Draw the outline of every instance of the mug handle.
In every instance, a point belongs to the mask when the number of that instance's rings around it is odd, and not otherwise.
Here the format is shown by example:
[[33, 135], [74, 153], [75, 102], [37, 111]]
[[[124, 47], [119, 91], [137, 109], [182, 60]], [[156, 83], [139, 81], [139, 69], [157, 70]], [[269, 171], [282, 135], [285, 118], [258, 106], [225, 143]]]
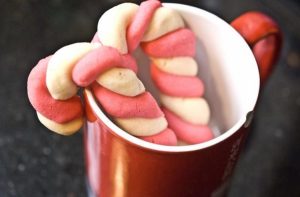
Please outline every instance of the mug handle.
[[263, 13], [254, 11], [250, 11], [243, 14], [231, 22], [231, 24], [244, 38], [249, 45], [252, 50], [258, 65], [260, 74], [261, 84], [263, 84], [269, 76], [275, 64], [278, 59], [281, 49], [282, 43], [282, 34], [277, 23], [271, 18]]

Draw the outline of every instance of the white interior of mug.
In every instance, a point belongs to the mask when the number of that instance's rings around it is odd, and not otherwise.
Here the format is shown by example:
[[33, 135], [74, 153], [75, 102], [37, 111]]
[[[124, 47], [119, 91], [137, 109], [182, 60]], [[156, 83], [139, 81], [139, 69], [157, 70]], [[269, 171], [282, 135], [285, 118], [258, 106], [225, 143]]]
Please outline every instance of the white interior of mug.
[[[204, 81], [205, 87], [205, 97], [209, 104], [211, 111], [211, 119], [209, 125], [214, 130], [215, 138], [209, 141], [199, 144], [183, 146], [167, 146], [159, 145], [143, 141], [127, 133], [116, 125], [101, 111], [89, 90], [86, 90], [90, 104], [96, 114], [110, 129], [123, 138], [137, 145], [150, 149], [171, 152], [176, 152], [191, 151], [206, 148], [226, 139], [239, 129], [245, 123], [248, 112], [252, 111], [257, 100], [259, 89], [259, 74], [256, 62], [251, 50], [241, 36], [227, 23], [218, 17], [204, 10], [197, 8], [185, 5], [170, 3], [164, 3], [163, 6], [172, 8], [178, 11], [184, 19], [187, 25], [197, 36], [197, 49], [196, 60], [199, 66], [199, 77]], [[150, 91], [157, 99], [157, 91], [153, 85], [149, 73], [149, 60], [139, 49], [135, 54], [139, 67], [139, 76], [145, 85], [147, 90]]]

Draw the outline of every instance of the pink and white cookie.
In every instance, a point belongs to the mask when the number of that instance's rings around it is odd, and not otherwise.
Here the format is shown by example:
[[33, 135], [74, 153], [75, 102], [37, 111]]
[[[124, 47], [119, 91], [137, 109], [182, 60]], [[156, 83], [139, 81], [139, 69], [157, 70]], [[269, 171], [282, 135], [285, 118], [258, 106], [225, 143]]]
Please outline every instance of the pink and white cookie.
[[204, 92], [204, 84], [197, 76], [197, 63], [193, 58], [196, 52], [196, 39], [194, 33], [188, 29], [182, 27], [152, 41], [142, 43], [142, 48], [152, 61], [151, 70], [151, 77], [160, 93], [160, 100], [164, 108], [164, 112], [168, 121], [170, 129], [173, 129], [178, 138], [179, 141], [185, 144], [194, 144], [203, 142], [213, 138], [213, 134], [207, 125], [208, 125], [210, 117], [210, 111], [207, 101], [203, 98]]
[[47, 58], [40, 60], [38, 64], [32, 69], [28, 78], [27, 87], [29, 100], [37, 112], [38, 117], [41, 122], [49, 129], [61, 134], [65, 135], [69, 135], [75, 132], [80, 129], [83, 123], [83, 110], [80, 98], [78, 96], [74, 96], [66, 100], [57, 100], [52, 97], [49, 92], [46, 86], [46, 73], [49, 61], [51, 56], [47, 57]]
[[[28, 94], [30, 101], [37, 112], [38, 117], [43, 124], [51, 130], [66, 135], [76, 132], [81, 126], [83, 122], [83, 113], [80, 98], [76, 95], [79, 88], [91, 88], [98, 102], [110, 118], [121, 128], [127, 132], [146, 141], [164, 145], [178, 145], [178, 140], [183, 143], [190, 144], [200, 143], [212, 138], [213, 134], [207, 125], [209, 121], [210, 113], [208, 104], [204, 98], [204, 83], [197, 77], [198, 67], [197, 63], [193, 58], [196, 53], [196, 38], [193, 32], [186, 27], [182, 18], [177, 12], [169, 8], [162, 7], [160, 2], [156, 0], [149, 0], [144, 2], [139, 6], [133, 3], [123, 3], [108, 10], [99, 19], [97, 31], [91, 43], [77, 43], [66, 46], [58, 50], [51, 56], [40, 61], [32, 71], [28, 79]], [[152, 61], [150, 76], [160, 93], [160, 100], [163, 107], [162, 111], [157, 102], [138, 77], [138, 66], [132, 54], [139, 44]]]

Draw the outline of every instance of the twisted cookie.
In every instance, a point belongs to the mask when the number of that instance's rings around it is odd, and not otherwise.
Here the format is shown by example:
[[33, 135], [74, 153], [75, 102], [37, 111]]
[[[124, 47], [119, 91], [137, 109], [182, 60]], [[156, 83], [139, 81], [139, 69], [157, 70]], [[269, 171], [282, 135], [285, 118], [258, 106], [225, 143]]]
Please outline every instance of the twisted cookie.
[[[51, 130], [64, 135], [72, 134], [80, 128], [83, 122], [83, 112], [80, 99], [76, 94], [79, 87], [91, 87], [98, 101], [109, 116], [122, 128], [129, 133], [150, 142], [167, 145], [177, 145], [177, 138], [189, 144], [198, 143], [212, 138], [212, 133], [206, 125], [209, 118], [209, 109], [205, 100], [201, 97], [204, 91], [203, 84], [196, 76], [197, 72], [197, 64], [193, 58], [195, 54], [195, 36], [190, 30], [184, 27], [184, 23], [180, 15], [171, 9], [160, 6], [160, 2], [155, 0], [144, 1], [140, 6], [132, 3], [124, 3], [112, 8], [103, 14], [98, 23], [98, 30], [92, 43], [78, 43], [69, 45], [60, 49], [51, 56], [40, 61], [30, 74], [28, 80], [28, 91], [29, 99], [36, 111], [41, 122]], [[153, 79], [161, 93], [161, 101], [164, 107], [162, 111], [150, 93], [146, 91], [144, 86], [137, 76], [137, 64], [131, 54], [138, 46], [142, 41], [142, 47], [152, 60], [151, 73]]]
[[205, 99], [202, 97], [204, 93], [204, 86], [202, 81], [196, 76], [198, 67], [196, 62], [193, 58], [196, 52], [196, 39], [194, 33], [190, 30], [186, 28], [179, 28], [179, 29], [169, 33], [153, 41], [147, 42], [142, 44], [142, 47], [145, 53], [149, 55], [152, 61], [151, 68], [151, 76], [160, 93], [160, 99], [163, 106], [163, 110], [169, 123], [169, 127], [175, 132], [178, 138], [185, 143], [192, 144], [203, 142], [213, 138], [212, 132], [207, 125], [209, 120], [210, 112], [209, 107]]

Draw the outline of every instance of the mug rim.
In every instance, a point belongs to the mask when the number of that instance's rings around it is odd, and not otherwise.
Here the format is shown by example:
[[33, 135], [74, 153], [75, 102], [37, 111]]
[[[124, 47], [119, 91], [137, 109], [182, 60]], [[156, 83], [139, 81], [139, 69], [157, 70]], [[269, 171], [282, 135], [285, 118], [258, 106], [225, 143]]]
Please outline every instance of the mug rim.
[[242, 116], [235, 124], [233, 127], [226, 131], [222, 134], [208, 141], [197, 144], [178, 146], [169, 146], [151, 143], [144, 140], [138, 138], [128, 133], [124, 130], [119, 127], [112, 121], [106, 115], [101, 109], [98, 105], [93, 95], [92, 91], [86, 88], [84, 91], [86, 95], [87, 101], [98, 119], [99, 119], [115, 134], [128, 142], [138, 146], [144, 148], [161, 152], [170, 152], [174, 153], [183, 152], [189, 152], [203, 149], [208, 148], [223, 141], [231, 136], [236, 132], [243, 126], [246, 121], [246, 116]]
[[[128, 142], [140, 147], [148, 149], [155, 151], [176, 153], [183, 152], [188, 152], [200, 150], [211, 147], [216, 144], [220, 143], [228, 138], [238, 131], [244, 125], [247, 120], [247, 114], [253, 110], [257, 101], [259, 90], [259, 76], [257, 82], [257, 93], [252, 97], [256, 99], [250, 107], [248, 112], [241, 116], [237, 122], [229, 129], [220, 135], [208, 141], [197, 144], [178, 146], [169, 146], [156, 144], [145, 141], [134, 136], [128, 133], [119, 127], [112, 121], [105, 114], [98, 105], [95, 99], [91, 90], [87, 88], [84, 91], [86, 95], [87, 101], [90, 105], [91, 108], [97, 117], [99, 119], [115, 134]], [[188, 10], [193, 13], [197, 15], [200, 11], [202, 15], [206, 15], [213, 20], [216, 20], [220, 23], [226, 24], [236, 36], [240, 37], [241, 42], [244, 42], [245, 47], [249, 48], [250, 51], [254, 60], [255, 58], [246, 42], [238, 32], [225, 21], [219, 17], [205, 10], [195, 7], [187, 5], [176, 3], [163, 3], [164, 6], [176, 9], [176, 7], [178, 11], [178, 5], [180, 8], [180, 10]], [[256, 65], [257, 72], [257, 76], [259, 75], [258, 66]]]

